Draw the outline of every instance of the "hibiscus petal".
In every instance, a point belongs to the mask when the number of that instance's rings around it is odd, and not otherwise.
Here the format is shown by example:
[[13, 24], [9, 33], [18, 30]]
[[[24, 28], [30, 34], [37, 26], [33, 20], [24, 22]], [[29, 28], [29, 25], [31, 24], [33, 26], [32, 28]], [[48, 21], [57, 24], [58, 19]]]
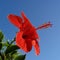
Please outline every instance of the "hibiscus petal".
[[24, 33], [30, 35], [30, 38], [37, 39], [39, 39], [38, 35], [35, 28], [31, 23], [24, 13], [23, 11], [21, 14], [24, 21], [24, 26], [23, 24], [24, 32]]
[[8, 17], [9, 21], [17, 27], [20, 28], [22, 23], [22, 21], [21, 17], [17, 16], [13, 14], [9, 14]]
[[32, 47], [32, 40], [30, 39], [25, 39], [27, 46], [27, 50], [30, 51], [31, 51]]
[[[31, 49], [32, 48], [32, 45], [30, 45], [30, 43], [29, 43], [30, 41], [29, 40], [25, 40], [22, 38], [23, 32], [18, 32], [16, 36], [16, 45], [21, 48], [21, 49], [24, 50], [25, 52], [29, 52]], [[29, 41], [29, 42], [28, 41]]]
[[[24, 13], [23, 11], [21, 14], [24, 21], [24, 28], [28, 29], [29, 28], [33, 27], [29, 20]], [[29, 27], [28, 28], [28, 26], [29, 26]]]
[[36, 55], [39, 55], [40, 51], [40, 48], [38, 43], [35, 39], [34, 41], [33, 39], [32, 44], [34, 46]]

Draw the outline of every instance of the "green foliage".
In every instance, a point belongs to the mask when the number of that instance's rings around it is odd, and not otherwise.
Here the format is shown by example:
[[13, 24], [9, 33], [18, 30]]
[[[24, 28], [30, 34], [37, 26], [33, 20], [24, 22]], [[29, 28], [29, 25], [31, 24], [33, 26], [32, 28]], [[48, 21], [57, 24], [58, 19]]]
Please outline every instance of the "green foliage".
[[0, 43], [0, 51], [2, 48], [2, 43]]
[[18, 52], [15, 50], [11, 52], [11, 55], [16, 54]]
[[1, 57], [0, 55], [0, 60], [2, 60]]
[[5, 54], [11, 53], [12, 52], [18, 49], [19, 49], [19, 47], [15, 45], [10, 45], [12, 46], [8, 46], [5, 52]]
[[3, 40], [4, 36], [2, 32], [0, 30], [0, 42]]
[[15, 60], [25, 60], [26, 55], [20, 55], [16, 57]]
[[[11, 39], [8, 43], [8, 41], [4, 41], [5, 39], [3, 34], [0, 30], [0, 60], [25, 60], [26, 55], [20, 55], [22, 54], [18, 53], [18, 49], [21, 49], [16, 45], [15, 45], [14, 41], [15, 43], [15, 37], [12, 42]], [[2, 40], [3, 40], [3, 41], [2, 42]]]

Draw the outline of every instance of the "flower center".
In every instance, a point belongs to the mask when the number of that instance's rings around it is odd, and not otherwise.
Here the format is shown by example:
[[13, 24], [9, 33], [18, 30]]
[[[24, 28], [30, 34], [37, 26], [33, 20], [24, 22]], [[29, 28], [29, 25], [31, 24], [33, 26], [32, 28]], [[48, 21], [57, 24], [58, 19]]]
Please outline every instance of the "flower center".
[[21, 36], [25, 39], [29, 37], [26, 35]]

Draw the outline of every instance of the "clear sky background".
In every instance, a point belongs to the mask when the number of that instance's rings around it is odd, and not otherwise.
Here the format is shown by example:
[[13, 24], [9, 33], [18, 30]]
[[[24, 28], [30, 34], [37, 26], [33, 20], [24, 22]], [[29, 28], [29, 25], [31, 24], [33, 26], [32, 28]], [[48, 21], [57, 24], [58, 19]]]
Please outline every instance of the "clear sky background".
[[[41, 51], [40, 55], [36, 56], [33, 48], [32, 51], [28, 53], [27, 54], [26, 60], [60, 60], [60, 0], [0, 0], [0, 30], [2, 30], [5, 35], [6, 38], [10, 40], [12, 40], [16, 34], [16, 33], [18, 30], [15, 26], [10, 23], [7, 18], [7, 15], [11, 13], [13, 14], [20, 15], [21, 11], [24, 11], [26, 15], [30, 20], [32, 24], [36, 27], [46, 22], [51, 21], [51, 23], [54, 25], [52, 27], [45, 29], [44, 29], [37, 31], [39, 35], [40, 39], [40, 43], [39, 41]], [[24, 52], [23, 53], [24, 55]]]

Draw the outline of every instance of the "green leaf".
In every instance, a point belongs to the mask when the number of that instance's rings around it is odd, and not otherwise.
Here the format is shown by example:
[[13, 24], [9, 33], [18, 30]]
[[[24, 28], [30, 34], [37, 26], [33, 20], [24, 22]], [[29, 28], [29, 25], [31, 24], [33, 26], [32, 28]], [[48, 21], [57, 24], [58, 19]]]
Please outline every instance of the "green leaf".
[[10, 44], [14, 43], [16, 39], [15, 37], [11, 42]]
[[0, 42], [3, 40], [4, 36], [2, 32], [0, 30]]
[[12, 46], [8, 46], [5, 52], [5, 54], [7, 54], [12, 52], [18, 49], [21, 49], [16, 45], [10, 45]]
[[11, 51], [11, 55], [18, 53], [17, 52], [15, 49], [12, 53]]
[[2, 48], [2, 43], [0, 43], [0, 51]]
[[8, 46], [10, 45], [6, 42], [0, 42], [1, 45], [2, 43], [2, 46]]
[[0, 60], [2, 60], [1, 57], [0, 55]]
[[9, 46], [7, 42], [0, 42], [0, 50], [4, 48], [5, 50], [4, 46], [5, 47]]
[[26, 54], [24, 55], [20, 55], [15, 58], [15, 60], [25, 60], [26, 56]]
[[2, 60], [1, 57], [0, 55], [0, 60]]

